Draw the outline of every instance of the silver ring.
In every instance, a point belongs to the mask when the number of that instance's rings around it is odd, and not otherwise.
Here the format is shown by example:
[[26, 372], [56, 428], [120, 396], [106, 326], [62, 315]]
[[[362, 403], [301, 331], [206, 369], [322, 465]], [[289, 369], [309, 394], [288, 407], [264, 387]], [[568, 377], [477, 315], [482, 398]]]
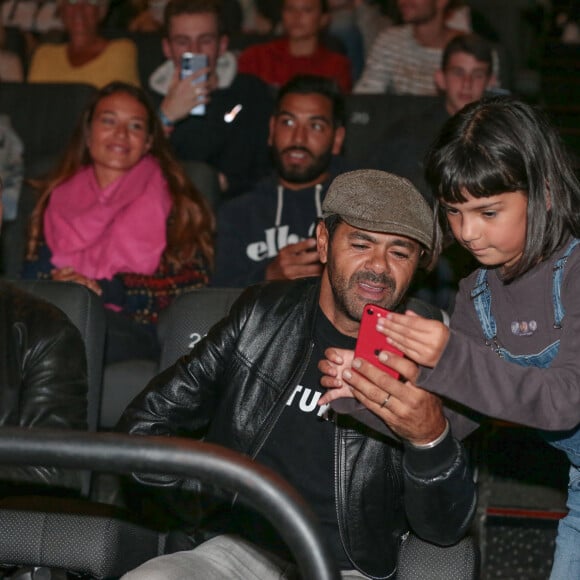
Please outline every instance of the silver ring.
[[380, 408], [382, 408], [386, 407], [391, 396], [391, 394], [389, 393], [384, 400], [380, 406]]

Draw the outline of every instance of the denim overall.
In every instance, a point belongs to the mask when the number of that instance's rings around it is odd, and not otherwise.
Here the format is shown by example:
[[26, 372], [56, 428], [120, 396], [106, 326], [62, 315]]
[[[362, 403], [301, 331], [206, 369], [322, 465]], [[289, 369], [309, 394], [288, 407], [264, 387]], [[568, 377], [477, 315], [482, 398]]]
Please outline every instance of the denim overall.
[[[567, 580], [580, 579], [580, 427], [569, 431], [541, 431], [542, 436], [553, 446], [564, 451], [571, 463], [567, 505], [569, 509], [568, 515], [560, 521], [553, 567], [549, 580]], [[560, 340], [557, 340], [538, 353], [527, 355], [513, 355], [498, 343], [496, 322], [491, 312], [491, 294], [487, 281], [487, 269], [480, 269], [471, 296], [487, 344], [504, 360], [526, 367], [532, 366], [544, 368], [549, 367], [559, 351]], [[552, 297], [554, 312], [554, 328], [560, 329], [565, 313], [561, 300], [561, 287], [565, 265], [570, 254], [580, 242], [580, 239], [574, 239], [568, 247], [564, 255], [556, 263], [553, 268], [553, 278]]]

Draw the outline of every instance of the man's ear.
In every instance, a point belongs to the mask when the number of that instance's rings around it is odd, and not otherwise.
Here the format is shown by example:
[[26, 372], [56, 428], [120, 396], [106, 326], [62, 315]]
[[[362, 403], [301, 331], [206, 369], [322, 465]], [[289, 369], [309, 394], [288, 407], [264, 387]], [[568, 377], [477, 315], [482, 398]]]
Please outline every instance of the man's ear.
[[341, 126], [336, 129], [333, 143], [332, 148], [332, 153], [335, 155], [339, 155], [341, 152], [345, 137], [346, 132], [345, 127]]
[[273, 146], [273, 138], [275, 127], [276, 117], [277, 116], [273, 115], [270, 117], [269, 124], [269, 130], [268, 143], [266, 143], [270, 146]]
[[442, 69], [438, 69], [434, 74], [434, 80], [437, 87], [441, 92], [445, 93], [447, 88], [446, 86], [446, 82], [445, 75]]
[[164, 57], [169, 60], [173, 60], [173, 57], [169, 40], [167, 37], [163, 37], [162, 40], [162, 49]]
[[326, 264], [328, 259], [329, 233], [323, 220], [320, 220], [316, 226], [316, 230], [317, 248], [320, 260], [321, 263]]
[[229, 45], [229, 36], [222, 34], [219, 39], [218, 56], [218, 57], [223, 55], [228, 49]]

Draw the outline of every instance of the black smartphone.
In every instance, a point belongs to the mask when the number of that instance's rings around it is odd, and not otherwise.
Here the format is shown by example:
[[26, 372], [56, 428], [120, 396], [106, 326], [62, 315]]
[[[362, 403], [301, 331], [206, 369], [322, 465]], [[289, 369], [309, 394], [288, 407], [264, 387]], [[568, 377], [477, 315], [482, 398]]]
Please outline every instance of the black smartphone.
[[355, 357], [361, 358], [368, 361], [375, 366], [385, 371], [395, 378], [399, 379], [399, 374], [391, 368], [379, 361], [378, 356], [381, 351], [389, 351], [403, 357], [403, 353], [388, 343], [385, 336], [377, 331], [376, 327], [378, 319], [386, 316], [390, 311], [374, 304], [367, 304], [364, 308], [355, 349]]
[[[196, 53], [186, 52], [182, 54], [181, 61], [181, 73], [180, 75], [182, 79], [190, 76], [197, 71], [208, 66], [208, 62], [207, 55]], [[190, 114], [193, 115], [205, 115], [205, 104], [202, 103], [191, 109]], [[200, 76], [191, 82], [195, 83], [207, 81], [207, 75]]]

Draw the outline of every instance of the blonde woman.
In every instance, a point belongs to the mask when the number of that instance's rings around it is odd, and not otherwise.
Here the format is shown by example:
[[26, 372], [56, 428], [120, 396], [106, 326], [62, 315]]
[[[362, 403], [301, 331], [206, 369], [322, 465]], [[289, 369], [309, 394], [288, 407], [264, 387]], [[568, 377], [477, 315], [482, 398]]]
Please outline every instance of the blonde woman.
[[28, 76], [28, 82], [77, 82], [90, 84], [100, 88], [112, 81], [121, 81], [139, 86], [136, 45], [129, 39], [123, 38], [110, 40], [101, 35], [99, 29], [108, 9], [108, 0], [60, 0], [59, 5], [60, 16], [69, 39], [67, 43], [55, 44], [46, 43], [39, 46], [33, 55]]

